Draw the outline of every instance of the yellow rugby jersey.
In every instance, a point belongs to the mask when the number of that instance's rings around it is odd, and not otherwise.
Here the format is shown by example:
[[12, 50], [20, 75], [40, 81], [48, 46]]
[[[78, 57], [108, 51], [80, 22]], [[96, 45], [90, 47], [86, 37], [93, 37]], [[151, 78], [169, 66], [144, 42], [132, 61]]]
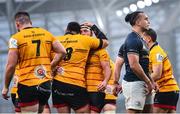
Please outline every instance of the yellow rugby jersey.
[[50, 72], [50, 61], [51, 63], [50, 57], [50, 53], [52, 49], [52, 44], [56, 39], [52, 34], [45, 30], [41, 28], [35, 28], [29, 27], [31, 28], [26, 28], [24, 29], [12, 36], [9, 42], [9, 49], [17, 49], [19, 53], [18, 61], [19, 69], [19, 74], [18, 83], [20, 83], [24, 85], [31, 86], [37, 85], [47, 81], [51, 79]]
[[154, 44], [152, 48], [150, 50], [149, 60], [150, 62], [150, 70], [152, 73], [152, 65], [159, 64], [163, 64], [163, 68], [162, 75], [160, 79], [156, 81], [159, 87], [159, 91], [162, 92], [167, 92], [179, 90], [179, 88], [175, 79], [173, 75], [173, 71], [172, 66], [169, 60], [167, 55], [164, 51], [158, 44], [157, 42], [156, 44]]
[[101, 50], [93, 51], [94, 50], [90, 51], [89, 57], [88, 55], [88, 60], [86, 66], [86, 70], [85, 74], [86, 80], [87, 91], [90, 92], [97, 92], [98, 90], [97, 91], [97, 86], [103, 81], [104, 77], [103, 70], [101, 65], [101, 61], [105, 61], [109, 62], [110, 58], [108, 52], [104, 49], [99, 49]]
[[96, 49], [98, 48], [100, 44], [100, 40], [95, 38], [90, 37], [83, 35], [78, 34], [76, 35], [67, 34], [67, 35], [62, 36], [58, 37], [58, 38], [62, 44], [66, 49], [67, 54], [66, 55], [64, 59], [59, 64], [59, 66], [57, 74], [54, 78], [56, 80], [66, 83], [79, 86], [85, 88], [85, 76], [84, 78], [85, 72], [85, 67], [90, 49], [92, 48]]
[[[114, 89], [114, 62], [112, 60], [110, 60], [110, 67], [111, 67], [111, 76], [109, 82], [108, 83], [107, 89], [111, 89], [109, 90], [110, 92], [108, 93], [108, 92], [106, 92], [105, 100], [116, 100], [117, 98], [116, 96], [114, 96], [112, 92], [113, 92], [113, 89]], [[109, 86], [109, 88], [108, 87]], [[108, 91], [108, 90], [107, 90]]]

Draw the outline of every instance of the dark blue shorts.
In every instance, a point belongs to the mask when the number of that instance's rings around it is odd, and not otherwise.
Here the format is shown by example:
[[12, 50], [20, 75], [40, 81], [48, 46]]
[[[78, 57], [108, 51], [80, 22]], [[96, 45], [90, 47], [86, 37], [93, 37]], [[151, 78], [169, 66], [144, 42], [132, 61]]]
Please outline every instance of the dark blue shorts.
[[33, 86], [27, 86], [22, 84], [18, 84], [18, 89], [19, 103], [18, 103], [20, 107], [29, 106], [34, 105], [38, 103], [41, 105], [45, 105], [47, 103], [51, 93], [51, 83], [52, 82], [49, 81], [45, 82], [39, 85]]
[[70, 84], [65, 83], [55, 80], [54, 79], [52, 86], [52, 94], [53, 106], [57, 108], [61, 107], [68, 106], [74, 109], [75, 110], [76, 110], [83, 107], [84, 106], [88, 104], [89, 104], [88, 96], [86, 88], [85, 88], [78, 86]]
[[100, 113], [101, 111], [104, 106], [105, 94], [104, 92], [87, 92], [89, 93], [90, 105], [90, 109], [92, 110]]
[[179, 92], [177, 91], [173, 91], [171, 92], [159, 92], [155, 94], [154, 102], [154, 106], [156, 107], [168, 109], [172, 109], [176, 110], [177, 103], [179, 98]]
[[21, 110], [18, 104], [19, 99], [17, 97], [16, 99], [16, 94], [11, 93], [11, 97], [12, 101], [13, 104], [15, 109], [14, 108], [15, 112], [21, 112]]
[[117, 105], [116, 104], [116, 100], [109, 99], [105, 99], [104, 104], [104, 105], [109, 104]]

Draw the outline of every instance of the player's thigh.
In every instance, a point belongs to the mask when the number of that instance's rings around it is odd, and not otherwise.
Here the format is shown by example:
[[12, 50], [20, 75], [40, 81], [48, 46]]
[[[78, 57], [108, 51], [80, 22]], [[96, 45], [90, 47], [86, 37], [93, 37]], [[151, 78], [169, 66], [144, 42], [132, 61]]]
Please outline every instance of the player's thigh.
[[18, 89], [17, 93], [18, 91], [19, 102], [20, 103], [18, 103], [20, 107], [32, 106], [38, 104], [39, 100], [38, 102], [38, 94], [36, 86], [27, 86], [22, 84], [18, 84]]
[[127, 111], [129, 108], [131, 112], [132, 109], [132, 111], [136, 110], [134, 111], [138, 110], [136, 111], [140, 110], [143, 110], [145, 104], [146, 96], [147, 98], [145, 87], [145, 83], [143, 81], [139, 81], [129, 82], [123, 80], [122, 84], [123, 94], [125, 97], [125, 104]]
[[159, 109], [165, 110], [163, 111], [167, 112], [167, 108], [169, 110], [176, 110], [177, 104], [179, 97], [179, 92], [175, 91], [171, 91], [173, 92], [159, 92], [155, 94], [154, 103], [154, 109], [157, 109], [153, 111], [157, 112], [162, 110]]
[[106, 99], [105, 98], [105, 103], [103, 104], [105, 104], [103, 108], [104, 111], [112, 110], [116, 110], [116, 100]]
[[101, 111], [104, 106], [105, 93], [101, 92], [88, 92], [89, 96], [90, 104], [90, 109], [96, 112], [101, 112]]

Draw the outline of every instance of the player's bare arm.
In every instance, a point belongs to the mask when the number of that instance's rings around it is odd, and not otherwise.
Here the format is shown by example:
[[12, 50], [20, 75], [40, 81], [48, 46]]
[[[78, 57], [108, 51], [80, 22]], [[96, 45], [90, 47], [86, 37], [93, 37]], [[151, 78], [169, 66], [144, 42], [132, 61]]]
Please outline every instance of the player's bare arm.
[[8, 58], [6, 67], [5, 72], [5, 83], [3, 88], [2, 93], [3, 98], [7, 100], [9, 97], [7, 94], [8, 94], [9, 88], [10, 83], [12, 78], [15, 71], [15, 69], [18, 59], [18, 50], [14, 49], [13, 50], [9, 50], [8, 54]]
[[111, 72], [110, 65], [109, 61], [101, 61], [101, 65], [103, 69], [104, 75], [104, 79], [101, 84], [98, 85], [98, 91], [103, 91], [106, 87], [111, 75]]

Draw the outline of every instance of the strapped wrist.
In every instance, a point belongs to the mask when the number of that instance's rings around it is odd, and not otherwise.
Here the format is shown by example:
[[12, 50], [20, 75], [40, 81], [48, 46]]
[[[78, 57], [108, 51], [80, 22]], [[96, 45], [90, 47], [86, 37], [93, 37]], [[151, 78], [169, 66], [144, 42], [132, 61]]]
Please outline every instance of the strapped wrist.
[[101, 31], [98, 27], [94, 24], [91, 28], [94, 33], [95, 34], [97, 38], [102, 39], [108, 40], [105, 34], [102, 32]]

